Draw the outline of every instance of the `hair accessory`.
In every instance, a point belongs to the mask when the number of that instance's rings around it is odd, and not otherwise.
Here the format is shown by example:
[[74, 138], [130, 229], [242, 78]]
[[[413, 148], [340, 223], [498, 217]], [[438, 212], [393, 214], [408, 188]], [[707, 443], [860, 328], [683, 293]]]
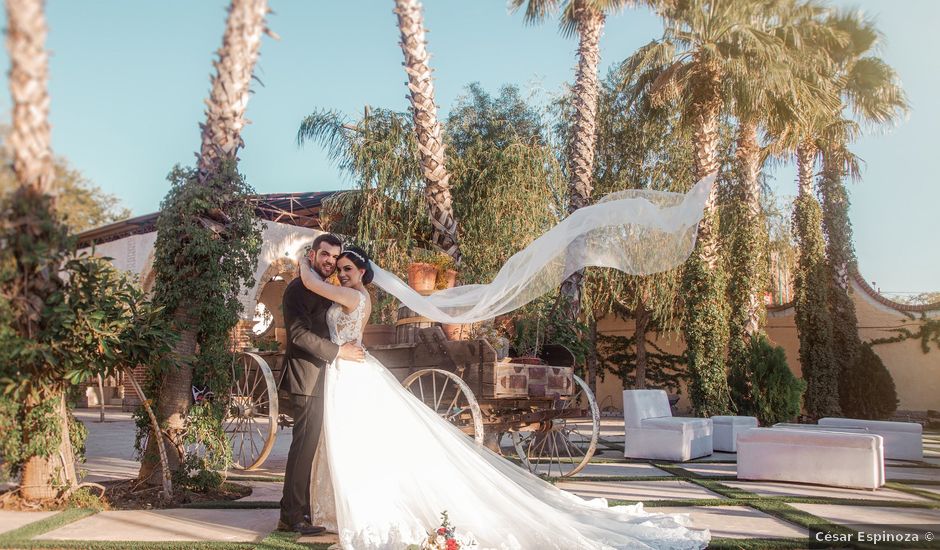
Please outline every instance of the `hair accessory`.
[[354, 256], [362, 262], [364, 263], [368, 263], [366, 259], [361, 255], [353, 250], [349, 249], [343, 250], [342, 254], [349, 254]]

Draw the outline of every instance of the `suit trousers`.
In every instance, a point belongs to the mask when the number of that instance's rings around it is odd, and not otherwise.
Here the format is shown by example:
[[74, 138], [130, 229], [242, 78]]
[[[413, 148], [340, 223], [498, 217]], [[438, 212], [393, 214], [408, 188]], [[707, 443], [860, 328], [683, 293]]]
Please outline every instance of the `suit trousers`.
[[293, 417], [292, 440], [288, 454], [282, 498], [280, 503], [282, 520], [290, 526], [303, 521], [304, 515], [309, 514], [311, 509], [310, 483], [314, 457], [321, 434], [323, 417], [323, 397], [291, 394], [290, 397], [293, 408]]

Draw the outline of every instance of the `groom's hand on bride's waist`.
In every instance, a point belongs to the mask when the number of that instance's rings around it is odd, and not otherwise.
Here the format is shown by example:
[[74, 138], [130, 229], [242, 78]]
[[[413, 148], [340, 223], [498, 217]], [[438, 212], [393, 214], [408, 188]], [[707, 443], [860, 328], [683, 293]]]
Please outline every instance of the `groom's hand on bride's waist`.
[[364, 348], [353, 342], [349, 342], [341, 346], [337, 358], [355, 361], [364, 361], [365, 353]]

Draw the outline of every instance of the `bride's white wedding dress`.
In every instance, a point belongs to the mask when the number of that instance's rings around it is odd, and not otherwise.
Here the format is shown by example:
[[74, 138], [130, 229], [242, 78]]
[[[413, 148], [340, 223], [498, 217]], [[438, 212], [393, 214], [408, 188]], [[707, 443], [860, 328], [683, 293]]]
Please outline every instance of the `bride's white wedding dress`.
[[[682, 517], [648, 513], [639, 505], [609, 507], [604, 499], [585, 500], [553, 486], [476, 443], [417, 399], [378, 361], [367, 354], [365, 362], [338, 360], [326, 368], [323, 430], [313, 475], [313, 522], [338, 532], [343, 549], [402, 549], [411, 544], [420, 545], [440, 523], [440, 514], [446, 510], [459, 535], [472, 536], [482, 548], [531, 550], [637, 548], [680, 549], [705, 548], [709, 539], [709, 532], [688, 529], [681, 524]], [[355, 311], [347, 315], [337, 303], [326, 314], [332, 340], [338, 344], [361, 339], [365, 301], [364, 295]]]

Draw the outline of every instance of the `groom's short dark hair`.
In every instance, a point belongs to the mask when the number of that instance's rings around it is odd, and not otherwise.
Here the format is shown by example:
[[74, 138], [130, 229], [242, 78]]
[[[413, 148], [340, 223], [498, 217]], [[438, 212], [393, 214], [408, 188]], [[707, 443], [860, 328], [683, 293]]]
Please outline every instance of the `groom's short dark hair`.
[[330, 245], [340, 247], [342, 247], [342, 241], [338, 237], [333, 234], [329, 233], [325, 233], [316, 237], [311, 246], [310, 250], [319, 250], [321, 243], [325, 242]]

